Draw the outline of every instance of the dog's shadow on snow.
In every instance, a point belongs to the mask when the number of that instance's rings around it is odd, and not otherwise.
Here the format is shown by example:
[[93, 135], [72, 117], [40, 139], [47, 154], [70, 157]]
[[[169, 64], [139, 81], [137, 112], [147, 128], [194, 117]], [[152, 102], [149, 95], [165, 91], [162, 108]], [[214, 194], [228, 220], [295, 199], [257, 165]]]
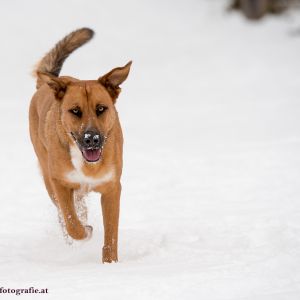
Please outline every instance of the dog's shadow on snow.
[[[75, 241], [70, 238], [65, 238], [61, 229], [57, 225], [57, 228], [48, 229], [42, 234], [38, 236], [25, 238], [27, 245], [23, 245], [23, 252], [22, 256], [29, 262], [36, 264], [54, 264], [68, 266], [86, 264], [92, 264], [101, 262], [101, 254], [103, 242], [103, 230], [94, 227], [93, 235], [89, 241]], [[164, 234], [158, 235], [154, 232], [145, 232], [142, 230], [124, 230], [120, 229], [119, 254], [119, 263], [128, 263], [146, 261], [154, 256], [163, 258], [166, 254], [167, 248], [167, 240]]]

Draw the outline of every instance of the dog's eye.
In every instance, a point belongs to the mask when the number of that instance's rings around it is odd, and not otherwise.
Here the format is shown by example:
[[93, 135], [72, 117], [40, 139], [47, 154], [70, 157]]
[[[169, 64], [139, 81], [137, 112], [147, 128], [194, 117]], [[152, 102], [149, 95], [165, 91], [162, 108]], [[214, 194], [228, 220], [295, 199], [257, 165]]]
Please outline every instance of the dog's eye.
[[107, 107], [101, 105], [97, 105], [96, 110], [96, 115], [98, 116], [102, 114], [107, 108]]
[[69, 110], [72, 114], [73, 114], [80, 118], [82, 115], [82, 111], [80, 110], [81, 109], [77, 107]]

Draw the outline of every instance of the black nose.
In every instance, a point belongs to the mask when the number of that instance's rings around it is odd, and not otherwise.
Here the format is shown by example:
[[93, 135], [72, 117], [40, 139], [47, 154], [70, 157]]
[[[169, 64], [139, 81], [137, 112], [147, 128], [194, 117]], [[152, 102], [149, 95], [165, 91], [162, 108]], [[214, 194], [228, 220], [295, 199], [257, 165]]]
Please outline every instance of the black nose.
[[97, 132], [93, 131], [86, 131], [83, 135], [83, 140], [82, 138], [83, 144], [83, 146], [86, 148], [100, 148], [102, 141], [101, 135]]

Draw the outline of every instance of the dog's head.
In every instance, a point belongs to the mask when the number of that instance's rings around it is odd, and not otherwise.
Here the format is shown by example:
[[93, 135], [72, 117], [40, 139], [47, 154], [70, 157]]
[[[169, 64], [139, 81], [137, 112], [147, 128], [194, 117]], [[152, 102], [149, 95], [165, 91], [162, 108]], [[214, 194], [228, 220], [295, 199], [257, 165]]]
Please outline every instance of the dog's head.
[[117, 113], [114, 105], [121, 90], [119, 85], [125, 81], [130, 71], [131, 61], [123, 67], [113, 69], [108, 73], [96, 80], [86, 81], [75, 80], [68, 77], [57, 77], [44, 73], [38, 73], [39, 79], [48, 84], [60, 104], [61, 124], [72, 142], [76, 142], [84, 158], [88, 162], [96, 162], [100, 160], [105, 142], [108, 137], [117, 117]]

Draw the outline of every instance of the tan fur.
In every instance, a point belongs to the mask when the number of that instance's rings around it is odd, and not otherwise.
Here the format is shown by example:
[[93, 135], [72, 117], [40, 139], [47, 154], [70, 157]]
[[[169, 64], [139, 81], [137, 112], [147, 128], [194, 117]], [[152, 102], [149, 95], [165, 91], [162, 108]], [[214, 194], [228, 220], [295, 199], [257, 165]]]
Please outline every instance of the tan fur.
[[[61, 70], [63, 64], [67, 57], [75, 50], [87, 42], [92, 38], [94, 34], [93, 30], [86, 28], [82, 28], [72, 32], [66, 36], [60, 41], [56, 44], [54, 48], [49, 51], [41, 60], [37, 65], [33, 73], [34, 76], [37, 76], [39, 72], [42, 73], [47, 73], [56, 76], [58, 76]], [[38, 89], [43, 82], [39, 80], [37, 82], [37, 87]]]
[[286, 1], [278, 0], [233, 0], [231, 3], [230, 8], [233, 9], [241, 9], [241, 10], [246, 17], [250, 19], [256, 20], [261, 18], [268, 13], [274, 13], [274, 14], [283, 12], [287, 8], [292, 5], [293, 0], [284, 0]]
[[[75, 209], [74, 194], [81, 194], [85, 192], [93, 191], [101, 193], [101, 199], [104, 227], [104, 242], [102, 258], [103, 262], [117, 261], [119, 207], [121, 188], [120, 179], [122, 171], [122, 151], [123, 141], [122, 132], [115, 105], [116, 99], [120, 91], [119, 85], [127, 78], [130, 68], [131, 62], [123, 67], [114, 69], [97, 80], [80, 80], [70, 77], [57, 77], [63, 61], [67, 55], [91, 38], [91, 30], [84, 28], [70, 34], [55, 46], [42, 60], [39, 64], [36, 71], [38, 78], [37, 90], [31, 101], [29, 115], [31, 139], [40, 164], [46, 188], [51, 199], [62, 213], [68, 234], [73, 238], [79, 240], [87, 238], [91, 232], [91, 226], [85, 226], [80, 222]], [[79, 158], [79, 169], [72, 159], [72, 150], [76, 152], [77, 146], [70, 132], [75, 132], [79, 135], [84, 133], [86, 129], [91, 127], [95, 128], [107, 137], [102, 153], [102, 157], [100, 161], [93, 163], [87, 162], [83, 157]], [[80, 107], [83, 113], [80, 119], [69, 112], [74, 106]], [[108, 108], [103, 114], [97, 117], [95, 107], [100, 104]]]

